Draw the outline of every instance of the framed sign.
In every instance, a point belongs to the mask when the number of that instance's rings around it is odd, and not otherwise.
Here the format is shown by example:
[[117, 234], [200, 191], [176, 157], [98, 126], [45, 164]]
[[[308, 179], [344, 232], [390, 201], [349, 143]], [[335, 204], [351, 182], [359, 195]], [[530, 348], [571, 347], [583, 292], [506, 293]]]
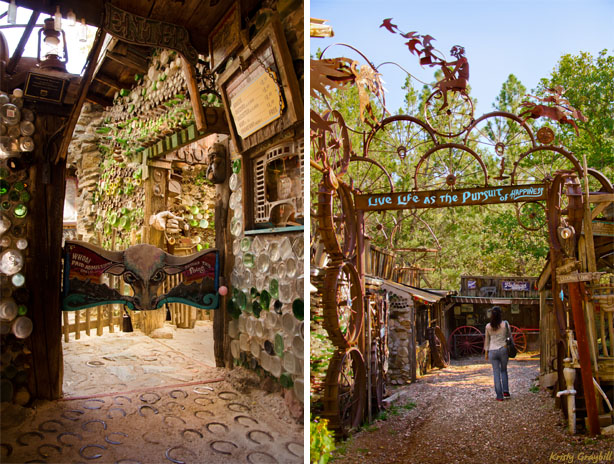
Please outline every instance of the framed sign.
[[531, 288], [530, 282], [526, 281], [502, 281], [501, 286], [502, 284], [502, 290], [507, 291], [529, 291]]
[[241, 43], [240, 34], [241, 25], [240, 6], [240, 2], [235, 2], [218, 24], [209, 35], [209, 49], [211, 69], [215, 71], [220, 67], [229, 56], [239, 48]]
[[24, 97], [26, 98], [60, 104], [63, 100], [68, 81], [64, 79], [48, 75], [29, 72], [27, 76], [24, 93]]
[[218, 81], [233, 141], [240, 152], [244, 152], [289, 128], [297, 122], [303, 120], [303, 108], [301, 95], [291, 58], [279, 18], [275, 14], [248, 45], [240, 53], [238, 58], [223, 72]]
[[471, 304], [461, 304], [461, 312], [464, 313], [472, 313], [473, 311], [473, 305]]

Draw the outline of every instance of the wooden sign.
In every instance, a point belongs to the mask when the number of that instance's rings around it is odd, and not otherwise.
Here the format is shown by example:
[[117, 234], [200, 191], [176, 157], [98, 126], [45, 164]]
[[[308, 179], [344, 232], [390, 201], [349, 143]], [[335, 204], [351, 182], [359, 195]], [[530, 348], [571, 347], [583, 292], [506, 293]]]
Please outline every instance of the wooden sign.
[[383, 194], [359, 194], [354, 196], [356, 209], [366, 211], [423, 208], [434, 208], [505, 203], [538, 201], [546, 199], [546, 187], [543, 183], [530, 185], [474, 188], [453, 190], [441, 190], [387, 193]]
[[63, 100], [65, 89], [68, 81], [64, 79], [49, 75], [29, 72], [27, 78], [24, 93], [25, 98], [61, 104]]
[[567, 274], [580, 269], [580, 262], [575, 260], [572, 260], [556, 268], [556, 271], [557, 275]]
[[[70, 311], [108, 304], [122, 304], [133, 310], [155, 310], [167, 303], [182, 303], [202, 309], [216, 309], [219, 304], [219, 254], [217, 250], [205, 250], [192, 255], [180, 257], [171, 255], [152, 245], [144, 244], [135, 245], [123, 251], [108, 251], [86, 242], [74, 241], [66, 241], [64, 252], [64, 270], [62, 296], [62, 311]], [[104, 283], [106, 279], [104, 274], [120, 276], [132, 287], [133, 296], [123, 295]], [[180, 283], [163, 294], [158, 295], [169, 275], [173, 275], [181, 273]]]
[[505, 281], [505, 280], [501, 282], [501, 286], [503, 291], [528, 291], [531, 289], [530, 282], [526, 281]]
[[250, 83], [245, 86], [239, 93], [230, 98], [230, 109], [236, 128], [238, 135], [242, 138], [246, 138], [255, 132], [281, 116], [282, 110], [282, 103], [281, 92], [275, 81], [264, 69], [260, 73], [250, 77]]
[[277, 15], [273, 15], [268, 22], [239, 54], [238, 59], [234, 60], [219, 77], [218, 81], [233, 141], [240, 152], [244, 152], [249, 149], [292, 127], [303, 118], [303, 108], [301, 94], [281, 23]]
[[161, 48], [166, 48], [178, 51], [191, 65], [196, 65], [198, 58], [198, 52], [190, 43], [188, 31], [185, 27], [139, 16], [120, 9], [109, 2], [105, 2], [105, 12], [102, 27], [105, 32], [126, 42], [135, 44]]
[[215, 71], [221, 66], [227, 57], [238, 49], [241, 43], [240, 36], [240, 25], [241, 27], [239, 2], [235, 2], [215, 28], [209, 35], [209, 46], [211, 69]]
[[571, 283], [578, 282], [587, 281], [591, 281], [599, 278], [603, 273], [601, 272], [587, 272], [581, 273], [576, 272], [562, 275], [558, 275], [556, 279], [559, 284]]

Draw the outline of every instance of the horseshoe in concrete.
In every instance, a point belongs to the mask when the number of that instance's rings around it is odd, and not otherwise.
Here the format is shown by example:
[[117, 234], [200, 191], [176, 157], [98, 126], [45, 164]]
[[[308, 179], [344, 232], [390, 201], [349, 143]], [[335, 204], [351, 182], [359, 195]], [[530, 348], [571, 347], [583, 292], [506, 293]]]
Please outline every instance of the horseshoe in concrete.
[[172, 390], [169, 394], [171, 398], [176, 399], [177, 399], [177, 396], [174, 394], [178, 392], [183, 394], [184, 395], [183, 397], [184, 399], [188, 397], [188, 393], [186, 391], [179, 389], [174, 389], [176, 390]]
[[[86, 409], [92, 410], [96, 410], [101, 409], [103, 404], [105, 403], [104, 400], [98, 399], [90, 399], [85, 401], [83, 407]], [[90, 403], [93, 402], [98, 403], [98, 406], [90, 406], [86, 405], [86, 403]]]
[[115, 441], [110, 439], [109, 437], [112, 435], [120, 435], [126, 437], [128, 437], [128, 435], [122, 432], [113, 432], [105, 436], [105, 441], [110, 444], [118, 445], [123, 444], [123, 442]]
[[229, 430], [228, 426], [222, 423], [218, 422], [213, 422], [206, 424], [205, 428], [210, 432], [210, 433], [215, 434], [216, 432], [210, 429], [211, 426], [222, 426], [220, 427], [224, 428], [224, 432], [227, 433]]
[[[197, 386], [192, 390], [196, 393], [205, 395], [210, 393], [208, 392], [212, 392], [215, 390], [211, 387], [205, 386], [200, 385], [202, 386]], [[204, 390], [206, 391], [201, 391]]]
[[53, 419], [42, 422], [40, 425], [39, 423], [38, 429], [42, 432], [49, 432], [56, 433], [60, 431], [59, 429], [53, 428], [52, 429], [46, 428], [46, 424], [56, 424], [60, 426], [61, 427], [63, 427], [63, 424], [58, 420]]
[[107, 426], [105, 422], [99, 419], [95, 419], [87, 422], [82, 425], [82, 429], [85, 431], [89, 431], [87, 428], [88, 425], [92, 423], [98, 423], [102, 424], [103, 430], [107, 430]]
[[267, 457], [271, 459], [275, 463], [276, 463], [280, 462], [276, 460], [273, 456], [269, 454], [264, 452], [257, 451], [255, 452], [249, 453], [247, 456], [247, 461], [251, 464], [256, 464], [253, 460], [256, 455], [266, 456]]
[[60, 444], [65, 446], [72, 447], [73, 445], [74, 444], [64, 442], [62, 439], [65, 436], [73, 436], [77, 438], [79, 442], [82, 440], [82, 436], [79, 434], [71, 432], [63, 432], [59, 434], [58, 433], [57, 440]]
[[252, 437], [253, 434], [258, 433], [266, 435], [272, 443], [274, 441], [273, 436], [269, 433], [265, 431], [259, 430], [252, 430], [247, 433], [247, 438], [251, 441], [259, 445], [263, 444]]
[[240, 396], [236, 393], [231, 391], [223, 391], [219, 393], [218, 392], [218, 397], [224, 400], [230, 400], [238, 398]]
[[84, 411], [78, 410], [66, 410], [68, 411], [64, 411], [61, 415], [62, 418], [72, 421], [78, 421], [79, 419], [79, 417], [70, 417], [69, 418], [68, 413], [73, 413], [79, 415], [77, 416], [82, 416], [84, 413]]
[[[150, 404], [154, 404], [158, 402], [161, 398], [162, 397], [158, 394], [154, 392], [148, 392], [141, 394], [140, 397], [139, 397], [141, 401]], [[147, 395], [151, 395], [155, 396], [155, 399], [151, 401], [144, 398]]]
[[44, 438], [43, 434], [42, 433], [33, 431], [34, 432], [27, 432], [20, 435], [17, 439], [16, 442], [22, 446], [29, 446], [29, 443], [25, 443], [23, 442], [23, 438], [27, 436], [35, 436], [43, 440]]
[[115, 464], [141, 464], [141, 462], [139, 461], [128, 459], [122, 459], [117, 461], [116, 460]]
[[12, 454], [13, 450], [13, 449], [12, 445], [5, 443], [0, 443], [0, 448], [5, 449], [6, 451], [6, 455], [3, 457], [8, 457]]
[[[184, 406], [179, 403], [175, 401], [171, 401], [167, 403], [166, 402], [165, 406], [172, 406], [170, 405], [178, 406], [181, 410], [185, 410], [185, 406]], [[170, 408], [169, 408], [167, 409], [172, 409]]]
[[166, 450], [165, 455], [168, 460], [177, 464], [185, 464], [185, 461], [182, 461], [174, 458], [170, 456], [170, 453], [175, 450], [181, 449], [186, 451], [195, 457], [197, 456], [194, 452], [183, 446], [175, 446], [177, 447], [172, 447]]
[[42, 451], [42, 449], [47, 447], [56, 450], [61, 455], [62, 451], [61, 447], [53, 444], [42, 444], [37, 448], [37, 452], [44, 458], [47, 458], [51, 455]]
[[226, 455], [231, 455], [232, 453], [231, 452], [218, 449], [213, 445], [215, 445], [219, 443], [222, 444], [227, 444], [231, 445], [235, 448], [238, 448], [238, 446], [232, 442], [228, 441], [220, 440], [216, 441], [214, 441], [209, 444], [210, 447], [214, 452]]
[[121, 395], [114, 397], [114, 403], [120, 405], [120, 406], [124, 404], [123, 403], [119, 403], [117, 400], [120, 398], [128, 400], [129, 404], [130, 403], [132, 402], [130, 398], [122, 395]]
[[185, 434], [188, 432], [190, 432], [196, 434], [201, 438], [205, 437], [204, 436], [201, 432], [195, 429], [184, 429], [181, 433], [182, 437], [185, 438]]
[[107, 416], [110, 420], [111, 419], [113, 418], [112, 413], [112, 411], [121, 411], [122, 415], [122, 417], [126, 417], [127, 414], [125, 410], [121, 408], [109, 408]]
[[166, 425], [171, 426], [167, 421], [167, 419], [171, 418], [176, 419], [180, 421], [185, 425], [186, 425], [186, 421], [180, 417], [179, 416], [171, 415], [165, 415], [163, 419], [163, 421]]
[[226, 405], [228, 409], [234, 412], [246, 412], [251, 411], [249, 407], [243, 404], [239, 403], [230, 403]]
[[158, 409], [152, 406], [148, 405], [143, 405], [139, 407], [139, 414], [143, 417], [147, 417], [143, 414], [142, 410], [146, 408], [151, 410], [155, 413], [153, 414], [158, 414]]
[[150, 440], [145, 436], [150, 432], [145, 432], [142, 436], [143, 440], [147, 442], [147, 443], [156, 444], [160, 444], [160, 442]]
[[84, 458], [90, 460], [97, 459], [101, 457], [102, 457], [102, 453], [100, 453], [90, 456], [85, 455], [85, 450], [89, 448], [97, 448], [102, 450], [106, 450], [107, 449], [105, 446], [101, 445], [94, 444], [92, 445], [87, 445], [82, 447], [79, 451], [79, 455]]
[[257, 420], [252, 418], [248, 416], [242, 415], [238, 415], [240, 416], [236, 416], [234, 419], [235, 422], [246, 427], [250, 427], [248, 426], [250, 425], [244, 424], [240, 421], [250, 421], [254, 423], [256, 425], [260, 424], [259, 423]]
[[213, 417], [215, 416], [213, 412], [206, 410], [199, 410], [194, 412], [195, 417], [199, 418], [200, 419], [206, 419], [204, 418], [199, 416], [199, 413], [204, 413], [208, 414], [208, 415]]
[[297, 447], [301, 450], [303, 450], [303, 445], [299, 443], [295, 442], [288, 442], [290, 443], [286, 443], [285, 446], [289, 453], [297, 457], [301, 458], [305, 455], [303, 454], [298, 454], [291, 449], [291, 445], [295, 445], [295, 447]]
[[200, 398], [195, 398], [194, 401], [197, 404], [202, 406], [206, 406], [210, 405], [214, 403], [214, 400], [210, 398], [206, 397], [202, 397]]

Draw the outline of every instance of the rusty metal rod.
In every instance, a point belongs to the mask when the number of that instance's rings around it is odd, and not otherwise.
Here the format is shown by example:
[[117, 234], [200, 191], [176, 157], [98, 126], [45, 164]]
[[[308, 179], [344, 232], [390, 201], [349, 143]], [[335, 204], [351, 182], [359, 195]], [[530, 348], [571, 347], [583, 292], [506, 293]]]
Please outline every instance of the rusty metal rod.
[[588, 418], [589, 435], [594, 436], [600, 433], [599, 419], [593, 382], [593, 375], [586, 331], [586, 326], [582, 306], [582, 299], [580, 289], [580, 284], [576, 282], [568, 283], [571, 305], [579, 356], [582, 383], [584, 392], [584, 396]]

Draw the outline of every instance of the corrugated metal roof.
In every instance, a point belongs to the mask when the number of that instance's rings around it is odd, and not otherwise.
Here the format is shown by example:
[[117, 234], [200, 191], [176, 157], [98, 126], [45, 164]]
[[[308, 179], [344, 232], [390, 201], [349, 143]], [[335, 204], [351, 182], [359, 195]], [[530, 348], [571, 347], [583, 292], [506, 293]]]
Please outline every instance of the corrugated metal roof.
[[452, 296], [453, 300], [459, 303], [465, 303], [488, 304], [498, 305], [521, 304], [539, 304], [539, 298], [503, 298], [483, 297], [461, 296]]
[[416, 297], [430, 303], [435, 303], [446, 297], [448, 295], [446, 291], [436, 292], [436, 291], [421, 289], [407, 285], [384, 280], [381, 284], [381, 288], [395, 294], [406, 297]]

